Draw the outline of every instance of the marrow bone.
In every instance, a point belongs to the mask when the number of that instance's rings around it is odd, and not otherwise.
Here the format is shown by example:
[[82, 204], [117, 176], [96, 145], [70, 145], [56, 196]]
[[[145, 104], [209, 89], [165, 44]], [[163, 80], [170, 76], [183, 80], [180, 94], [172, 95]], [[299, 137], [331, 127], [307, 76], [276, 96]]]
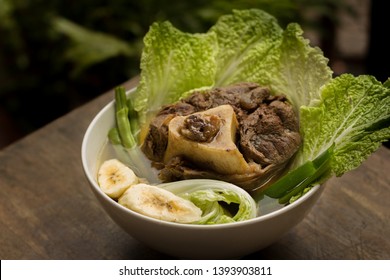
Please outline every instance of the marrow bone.
[[222, 174], [241, 174], [246, 173], [251, 170], [251, 167], [246, 161], [244, 157], [235, 144], [236, 140], [236, 134], [238, 127], [238, 122], [232, 106], [228, 105], [222, 105], [211, 109], [186, 116], [176, 116], [170, 121], [168, 129], [168, 143], [166, 152], [164, 158], [165, 165], [173, 158], [177, 156], [183, 157], [197, 165], [211, 169]]

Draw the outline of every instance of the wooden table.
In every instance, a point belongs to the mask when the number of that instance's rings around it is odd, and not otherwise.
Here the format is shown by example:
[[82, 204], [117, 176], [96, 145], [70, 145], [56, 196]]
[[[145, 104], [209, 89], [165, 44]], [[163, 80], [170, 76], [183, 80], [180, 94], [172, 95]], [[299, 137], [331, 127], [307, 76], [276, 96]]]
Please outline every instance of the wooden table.
[[[21, 140], [0, 151], [0, 259], [172, 259], [172, 257], [153, 251], [130, 237], [111, 220], [100, 207], [89, 187], [82, 168], [80, 153], [83, 135], [91, 120], [102, 107], [113, 98], [113, 91], [104, 94], [87, 104], [71, 112]], [[381, 146], [363, 165], [339, 178], [330, 179], [320, 199], [305, 219], [276, 243], [265, 249], [243, 258], [248, 259], [390, 259], [390, 150]], [[133, 79], [123, 85], [129, 89], [138, 83], [137, 79]]]

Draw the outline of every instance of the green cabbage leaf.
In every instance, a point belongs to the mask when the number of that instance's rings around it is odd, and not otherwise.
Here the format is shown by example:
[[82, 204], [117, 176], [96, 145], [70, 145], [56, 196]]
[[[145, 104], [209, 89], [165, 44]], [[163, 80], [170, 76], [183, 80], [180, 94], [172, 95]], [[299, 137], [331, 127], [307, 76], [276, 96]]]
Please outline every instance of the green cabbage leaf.
[[215, 58], [218, 48], [215, 33], [193, 34], [183, 32], [174, 27], [171, 23], [166, 21], [161, 23], [156, 22], [151, 26], [149, 31], [144, 38], [144, 46], [141, 58], [141, 76], [139, 84], [136, 91], [132, 96], [134, 107], [139, 113], [141, 123], [147, 122], [148, 117], [160, 109], [162, 105], [172, 103], [178, 100], [191, 90], [195, 88], [206, 87], [210, 87], [214, 85], [214, 79], [216, 68]]
[[232, 184], [225, 182], [216, 180], [204, 179], [193, 179], [189, 180], [180, 181], [162, 184], [157, 185], [181, 197], [189, 200], [202, 210], [202, 218], [195, 223], [199, 224], [220, 224], [236, 222], [251, 219], [257, 216], [257, 205], [253, 198], [244, 190]]
[[303, 32], [298, 24], [292, 23], [284, 30], [279, 26], [275, 18], [262, 10], [252, 9], [248, 10], [236, 10], [230, 15], [222, 16], [209, 31], [217, 33], [219, 51], [216, 58], [217, 68], [215, 83], [216, 87], [244, 81], [257, 83], [269, 86], [276, 93], [284, 93], [298, 111], [300, 106], [312, 104], [318, 101], [321, 87], [332, 79], [332, 72], [328, 65], [328, 59], [324, 57], [321, 49], [310, 46], [310, 42], [302, 36]]
[[343, 74], [330, 82], [322, 88], [320, 103], [314, 107], [302, 106], [300, 123], [304, 140], [301, 152], [297, 160], [301, 162], [314, 159], [334, 144], [330, 167], [333, 175], [339, 176], [357, 167], [386, 140], [390, 139], [390, 88], [378, 81], [373, 76], [363, 75], [356, 77], [350, 74]]

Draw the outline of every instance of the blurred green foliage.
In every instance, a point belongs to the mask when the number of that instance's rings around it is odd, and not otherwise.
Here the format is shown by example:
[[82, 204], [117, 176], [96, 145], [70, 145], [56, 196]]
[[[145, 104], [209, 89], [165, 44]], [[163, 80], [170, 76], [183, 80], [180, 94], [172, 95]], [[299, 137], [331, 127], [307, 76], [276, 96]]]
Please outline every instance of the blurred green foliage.
[[313, 12], [333, 21], [335, 8], [341, 7], [343, 1], [321, 0], [316, 1], [304, 0], [214, 0], [144, 0], [140, 1], [124, 0], [85, 0], [81, 1], [67, 0], [0, 0], [0, 105], [4, 107], [25, 132], [33, 130], [107, 90], [139, 73], [139, 61], [142, 48], [142, 39], [152, 22], [157, 21], [168, 20], [181, 30], [191, 32], [205, 32], [214, 23], [220, 15], [228, 13], [233, 9], [260, 8], [276, 16], [283, 27], [291, 21], [298, 22], [304, 27], [316, 27], [319, 22], [305, 16]]

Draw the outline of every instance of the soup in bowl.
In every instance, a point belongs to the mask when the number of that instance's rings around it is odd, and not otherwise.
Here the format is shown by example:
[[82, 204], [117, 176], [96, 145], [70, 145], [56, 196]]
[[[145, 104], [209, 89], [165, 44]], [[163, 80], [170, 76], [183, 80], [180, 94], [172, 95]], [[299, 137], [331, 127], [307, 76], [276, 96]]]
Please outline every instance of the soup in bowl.
[[107, 195], [98, 184], [98, 173], [100, 165], [105, 161], [116, 156], [110, 146], [107, 133], [115, 124], [115, 104], [114, 100], [102, 109], [94, 118], [87, 129], [83, 139], [81, 153], [83, 168], [90, 187], [100, 205], [111, 219], [133, 238], [155, 250], [178, 258], [199, 259], [215, 259], [238, 258], [253, 253], [266, 247], [277, 241], [281, 236], [290, 230], [305, 217], [321, 194], [321, 186], [317, 185], [310, 189], [306, 194], [296, 201], [287, 205], [280, 204], [277, 199], [273, 199], [266, 196], [256, 202], [257, 212], [256, 217], [246, 220], [220, 224], [206, 224], [180, 223], [162, 220], [147, 216], [126, 207]]

